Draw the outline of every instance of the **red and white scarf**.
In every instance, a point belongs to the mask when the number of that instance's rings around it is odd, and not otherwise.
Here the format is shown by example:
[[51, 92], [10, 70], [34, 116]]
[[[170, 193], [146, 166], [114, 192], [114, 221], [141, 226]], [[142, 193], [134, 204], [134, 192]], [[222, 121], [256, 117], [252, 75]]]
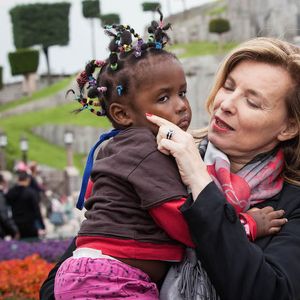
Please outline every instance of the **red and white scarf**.
[[227, 156], [211, 143], [204, 139], [199, 146], [200, 153], [204, 155], [204, 161], [207, 166], [207, 170], [215, 183], [224, 194], [228, 202], [233, 205], [238, 213], [247, 211], [249, 207], [257, 203], [262, 202], [276, 195], [281, 191], [283, 184], [283, 178], [280, 176], [283, 168], [283, 152], [281, 149], [258, 157], [244, 166], [241, 170], [236, 173], [230, 173], [230, 162]]

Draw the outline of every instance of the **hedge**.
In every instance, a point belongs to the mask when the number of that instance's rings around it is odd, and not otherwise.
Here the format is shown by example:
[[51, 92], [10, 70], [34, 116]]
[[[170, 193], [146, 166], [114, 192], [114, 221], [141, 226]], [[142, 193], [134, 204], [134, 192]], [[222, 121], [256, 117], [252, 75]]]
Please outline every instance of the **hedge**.
[[118, 14], [110, 13], [112, 14], [108, 14], [102, 15], [100, 16], [101, 20], [102, 26], [115, 24], [119, 24], [120, 22], [120, 18]]
[[87, 18], [99, 18], [100, 16], [100, 4], [99, 0], [85, 0], [83, 1], [82, 2], [82, 12], [84, 17]]
[[9, 63], [10, 61], [11, 71], [12, 75], [21, 75], [36, 72], [39, 64], [39, 52], [38, 50], [30, 49], [20, 49], [15, 52], [12, 52], [8, 53]]

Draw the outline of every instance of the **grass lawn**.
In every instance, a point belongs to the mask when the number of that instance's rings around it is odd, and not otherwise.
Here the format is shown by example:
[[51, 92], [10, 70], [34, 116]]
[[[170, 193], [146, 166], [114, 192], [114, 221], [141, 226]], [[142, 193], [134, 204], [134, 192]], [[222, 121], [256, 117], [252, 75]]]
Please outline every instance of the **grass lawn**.
[[[220, 54], [219, 48], [218, 47], [218, 43], [203, 41], [197, 41], [186, 44], [180, 44], [172, 45], [169, 49], [179, 53], [178, 56], [180, 58], [185, 58], [198, 56], [207, 55], [211, 55]], [[220, 53], [226, 53], [237, 45], [237, 43], [225, 43], [223, 46], [222, 52]]]
[[[31, 131], [32, 128], [37, 126], [51, 124], [68, 124], [82, 126], [84, 125], [102, 128], [108, 128], [112, 126], [106, 118], [97, 117], [89, 112], [85, 111], [77, 115], [70, 113], [73, 109], [78, 108], [78, 104], [74, 102], [55, 108], [47, 109], [37, 112], [26, 113], [25, 115], [13, 116], [0, 120], [0, 127], [7, 134], [8, 140], [8, 145], [6, 149], [6, 157], [9, 166], [12, 166], [13, 162], [16, 158], [21, 158], [21, 152], [19, 148], [19, 141], [21, 136], [25, 136], [28, 140], [29, 145], [28, 158], [30, 160], [34, 160], [41, 164], [45, 164], [62, 170], [66, 164], [66, 153], [64, 148], [51, 144], [45, 140], [35, 135]], [[78, 169], [83, 170], [84, 155], [76, 154], [74, 156], [74, 163]]]
[[71, 76], [66, 78], [65, 78], [47, 87], [37, 91], [33, 93], [33, 95], [29, 97], [30, 96], [25, 96], [15, 100], [8, 103], [2, 104], [0, 107], [0, 112], [10, 109], [29, 102], [36, 101], [41, 99], [52, 95], [64, 89], [67, 89], [67, 86], [71, 83], [74, 78], [75, 77]]

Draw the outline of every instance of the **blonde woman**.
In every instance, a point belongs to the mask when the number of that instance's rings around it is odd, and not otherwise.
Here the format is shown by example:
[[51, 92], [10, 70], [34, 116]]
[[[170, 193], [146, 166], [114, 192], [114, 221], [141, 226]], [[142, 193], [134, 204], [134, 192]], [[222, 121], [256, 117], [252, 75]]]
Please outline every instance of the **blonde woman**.
[[[183, 182], [191, 189], [191, 194], [181, 210], [188, 224], [195, 243], [197, 255], [221, 300], [262, 300], [300, 299], [300, 143], [299, 139], [300, 119], [300, 48], [286, 42], [271, 38], [256, 38], [242, 44], [230, 53], [221, 66], [216, 76], [216, 81], [208, 98], [207, 107], [211, 115], [207, 132], [200, 131], [199, 146], [195, 146], [193, 137], [168, 121], [153, 115], [147, 116], [149, 120], [161, 127], [157, 136], [158, 149], [175, 157]], [[272, 206], [274, 210], [283, 209], [288, 221], [279, 232], [250, 242], [247, 238], [233, 205], [239, 205], [241, 211], [253, 207], [261, 208]], [[173, 134], [171, 139], [166, 138], [171, 129]], [[216, 298], [215, 294], [212, 298], [194, 298], [199, 299]]]

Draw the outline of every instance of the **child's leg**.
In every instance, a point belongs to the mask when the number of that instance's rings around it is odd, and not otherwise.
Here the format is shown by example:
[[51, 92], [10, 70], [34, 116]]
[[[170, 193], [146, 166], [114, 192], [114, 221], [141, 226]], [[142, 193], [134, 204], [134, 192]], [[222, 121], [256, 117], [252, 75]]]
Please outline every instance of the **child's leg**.
[[127, 265], [117, 260], [102, 258], [94, 258], [83, 257], [79, 258], [70, 258], [65, 261], [59, 269], [56, 275], [55, 282], [55, 296], [56, 300], [83, 299], [112, 299], [116, 300], [125, 298], [130, 299], [159, 300], [158, 291], [156, 286], [145, 273], [137, 269]]

